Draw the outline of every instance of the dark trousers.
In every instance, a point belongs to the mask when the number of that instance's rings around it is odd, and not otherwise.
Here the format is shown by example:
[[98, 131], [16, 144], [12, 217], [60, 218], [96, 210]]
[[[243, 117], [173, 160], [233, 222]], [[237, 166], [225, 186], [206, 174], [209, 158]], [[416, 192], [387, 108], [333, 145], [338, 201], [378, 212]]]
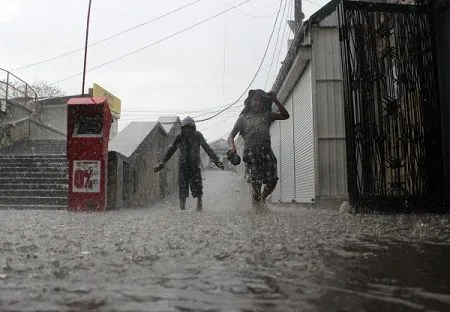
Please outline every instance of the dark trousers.
[[179, 170], [178, 180], [179, 188], [179, 199], [185, 199], [189, 197], [189, 188], [194, 198], [202, 197], [203, 193], [203, 188], [201, 172], [201, 168], [190, 168], [181, 167]]

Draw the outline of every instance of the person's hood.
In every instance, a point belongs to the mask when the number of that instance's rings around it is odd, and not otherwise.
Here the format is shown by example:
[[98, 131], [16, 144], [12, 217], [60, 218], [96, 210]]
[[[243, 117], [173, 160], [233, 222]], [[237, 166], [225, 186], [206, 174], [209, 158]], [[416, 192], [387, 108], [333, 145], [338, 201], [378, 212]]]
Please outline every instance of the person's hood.
[[181, 127], [190, 126], [194, 126], [192, 127], [196, 128], [196, 125], [194, 119], [188, 116], [189, 117], [184, 118], [182, 122], [181, 123]]

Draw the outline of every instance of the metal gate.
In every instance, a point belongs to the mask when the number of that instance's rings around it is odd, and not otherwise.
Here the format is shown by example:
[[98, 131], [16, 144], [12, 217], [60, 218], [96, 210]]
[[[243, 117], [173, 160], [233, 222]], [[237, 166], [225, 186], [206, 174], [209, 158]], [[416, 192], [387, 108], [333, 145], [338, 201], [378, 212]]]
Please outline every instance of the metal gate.
[[408, 208], [412, 205], [417, 207], [431, 203], [440, 203], [443, 185], [443, 170], [440, 110], [437, 91], [435, 58], [432, 28], [426, 7], [418, 6], [383, 4], [343, 1], [339, 8], [340, 31], [344, 76], [344, 89], [349, 193], [350, 199], [356, 205], [370, 204], [385, 208], [395, 207]]

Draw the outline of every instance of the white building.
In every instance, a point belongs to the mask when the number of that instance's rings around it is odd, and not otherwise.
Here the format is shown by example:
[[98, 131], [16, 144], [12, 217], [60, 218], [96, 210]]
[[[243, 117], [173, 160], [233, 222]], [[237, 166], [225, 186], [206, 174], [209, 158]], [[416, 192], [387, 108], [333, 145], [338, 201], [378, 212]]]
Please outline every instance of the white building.
[[292, 117], [285, 121], [275, 121], [271, 128], [271, 139], [274, 152], [278, 160], [280, 182], [272, 195], [272, 202], [293, 203], [313, 203], [318, 198], [347, 198], [347, 181], [345, 136], [342, 71], [340, 53], [338, 18], [335, 4], [331, 3], [312, 16], [297, 32], [273, 88], [278, 94], [279, 98]]
[[[402, 38], [404, 25], [393, 14], [411, 17], [414, 10], [404, 9], [393, 3], [410, 4], [414, 1], [363, 1], [386, 3], [375, 6], [362, 5], [364, 12], [378, 10], [387, 19], [396, 19], [392, 24], [375, 23], [380, 37], [374, 47], [367, 43], [367, 35], [361, 41], [359, 31], [374, 26], [354, 20], [349, 21], [353, 28], [347, 30], [354, 41], [345, 46], [345, 51], [358, 59], [347, 62], [356, 62], [350, 70], [342, 58], [343, 45], [341, 41], [343, 17], [343, 3], [357, 9], [360, 5], [356, 2], [332, 0], [303, 23], [300, 14], [296, 14], [296, 20], [289, 23], [296, 36], [290, 42], [288, 52], [272, 89], [277, 92], [280, 100], [291, 115], [290, 120], [274, 122], [271, 127], [272, 148], [278, 160], [278, 171], [280, 180], [271, 198], [273, 203], [313, 203], [320, 199], [342, 200], [347, 198], [359, 200], [372, 199], [379, 197], [390, 199], [401, 199], [399, 188], [406, 184], [408, 196], [415, 196], [414, 192], [423, 196], [424, 188], [417, 187], [410, 182], [417, 175], [418, 167], [405, 167], [400, 175], [386, 159], [403, 158], [405, 162], [418, 163], [414, 155], [402, 156], [398, 151], [388, 150], [388, 146], [407, 144], [406, 149], [428, 149], [426, 145], [413, 140], [407, 141], [384, 129], [386, 121], [374, 121], [376, 117], [361, 113], [364, 117], [349, 115], [351, 130], [346, 129], [345, 107], [365, 107], [363, 97], [371, 90], [376, 90], [378, 97], [374, 96], [368, 99], [368, 108], [381, 111], [392, 123], [401, 124], [400, 118], [390, 116], [384, 101], [392, 95], [389, 88], [402, 88], [405, 83], [390, 72], [397, 70], [404, 70], [416, 67], [414, 73], [421, 72], [420, 65], [415, 65], [411, 56], [401, 52], [415, 39], [407, 35]], [[417, 123], [427, 129], [427, 121], [418, 108], [425, 99], [419, 89], [411, 91], [405, 89], [397, 98], [402, 115], [417, 111]], [[360, 77], [364, 81], [364, 65], [370, 70], [371, 79], [376, 70], [364, 63], [364, 57], [371, 53], [368, 57], [381, 66], [385, 79], [395, 78], [389, 86], [374, 80], [363, 82], [364, 92], [352, 87], [348, 80]], [[358, 124], [365, 127], [361, 132], [365, 137], [349, 147], [346, 140], [347, 134], [355, 135]], [[397, 63], [383, 54], [387, 49], [392, 49], [398, 58], [403, 58], [404, 63]], [[388, 135], [388, 138], [372, 138], [369, 133]], [[345, 100], [346, 92], [351, 96], [361, 96], [356, 100], [352, 98]], [[382, 144], [387, 147], [381, 151], [375, 149]], [[390, 27], [390, 33], [382, 33], [386, 26]], [[347, 157], [347, 150], [352, 150], [352, 157]], [[408, 125], [402, 130], [407, 137]], [[368, 22], [372, 18], [369, 12], [366, 16]], [[429, 89], [425, 83], [420, 88]], [[374, 158], [370, 152], [379, 153]], [[356, 53], [366, 53], [363, 57]]]

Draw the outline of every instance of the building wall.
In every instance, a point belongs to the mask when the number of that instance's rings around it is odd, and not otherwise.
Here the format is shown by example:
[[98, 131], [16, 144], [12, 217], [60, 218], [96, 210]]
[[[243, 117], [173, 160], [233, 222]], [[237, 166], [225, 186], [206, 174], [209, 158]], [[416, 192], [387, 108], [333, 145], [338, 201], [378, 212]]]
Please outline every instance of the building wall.
[[[51, 126], [64, 133], [67, 133], [67, 103], [55, 104], [50, 104], [46, 105], [42, 103], [39, 109], [39, 118], [42, 122]], [[118, 119], [114, 119], [114, 121], [111, 125], [110, 134], [110, 140], [114, 138], [118, 132]]]
[[313, 27], [311, 32], [312, 40], [312, 59], [313, 73], [312, 80], [314, 93], [313, 98], [315, 133], [315, 146], [317, 155], [316, 162], [316, 196], [321, 197], [331, 197], [336, 198], [347, 197], [347, 177], [345, 127], [343, 88], [343, 78], [338, 25], [337, 13], [335, 12]]
[[64, 104], [54, 105], [41, 105], [39, 112], [39, 116], [41, 121], [67, 134], [67, 105], [65, 102]]
[[[278, 159], [280, 181], [272, 197], [273, 202], [295, 202], [310, 203], [315, 201], [317, 197], [343, 198], [347, 197], [346, 151], [342, 69], [337, 14], [333, 13], [321, 21], [319, 25], [312, 25], [309, 35], [305, 36], [304, 45], [300, 50], [280, 90], [279, 94], [288, 94], [283, 104], [291, 115], [289, 120], [274, 123], [271, 128], [271, 135], [274, 152]], [[308, 57], [308, 44], [312, 46]], [[297, 79], [295, 84], [291, 84], [293, 79]]]
[[[165, 190], [166, 194], [172, 193], [178, 191], [178, 169], [179, 151], [177, 151], [168, 162], [165, 169], [166, 173], [166, 177], [167, 181]], [[172, 127], [168, 135], [165, 140], [165, 145], [163, 149], [158, 152], [158, 160], [162, 158], [167, 150], [173, 143], [176, 137], [181, 131], [179, 121], [172, 126]]]
[[166, 180], [160, 180], [160, 174], [167, 174], [164, 170], [159, 173], [153, 173], [153, 168], [159, 159], [159, 151], [164, 150], [166, 142], [165, 139], [167, 135], [158, 125], [144, 140], [137, 150], [133, 154], [128, 161], [128, 165], [124, 167], [124, 190], [128, 190], [124, 195], [124, 205], [133, 207], [140, 206], [147, 206], [157, 200], [162, 198], [167, 195]]

